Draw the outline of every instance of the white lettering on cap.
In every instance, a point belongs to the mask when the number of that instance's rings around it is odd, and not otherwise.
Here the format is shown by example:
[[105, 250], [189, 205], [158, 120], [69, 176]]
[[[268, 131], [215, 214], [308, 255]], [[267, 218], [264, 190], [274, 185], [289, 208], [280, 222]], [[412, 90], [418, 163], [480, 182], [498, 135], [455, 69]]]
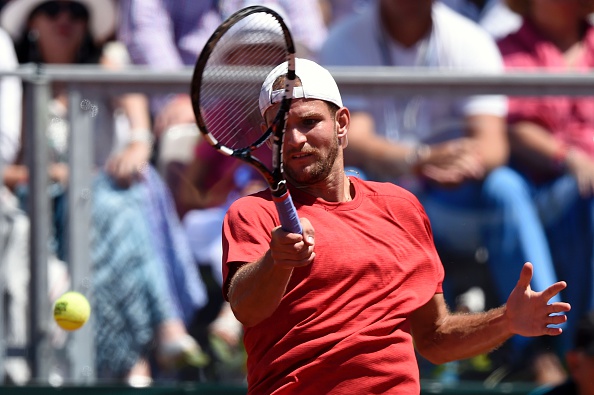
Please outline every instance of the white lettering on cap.
[[[285, 90], [283, 89], [279, 89], [281, 90], [274, 90], [271, 94], [271, 102], [272, 104], [281, 102], [282, 101]], [[305, 96], [304, 91], [302, 86], [298, 86], [293, 88], [293, 98], [305, 98]]]

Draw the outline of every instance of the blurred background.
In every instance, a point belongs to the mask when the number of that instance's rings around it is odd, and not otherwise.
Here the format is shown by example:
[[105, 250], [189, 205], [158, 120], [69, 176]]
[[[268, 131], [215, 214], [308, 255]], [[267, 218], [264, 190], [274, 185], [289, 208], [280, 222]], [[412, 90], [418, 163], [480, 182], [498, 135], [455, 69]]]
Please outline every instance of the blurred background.
[[[585, 0], [148, 0], [0, 0], [0, 310], [0, 392], [10, 394], [94, 391], [98, 393], [128, 392], [226, 394], [246, 392], [242, 328], [221, 295], [221, 225], [226, 210], [235, 199], [265, 187], [259, 175], [241, 163], [219, 155], [200, 139], [188, 94], [193, 66], [208, 38], [223, 20], [246, 5], [263, 4], [283, 15], [297, 43], [298, 56], [315, 60], [332, 71], [352, 116], [346, 160], [348, 176], [395, 183], [416, 193], [428, 212], [438, 250], [446, 270], [445, 296], [452, 311], [480, 312], [505, 303], [525, 260], [536, 265], [532, 288], [539, 290], [560, 279], [571, 284], [561, 298], [574, 306], [559, 338], [513, 338], [493, 353], [436, 367], [418, 356], [423, 393], [542, 393], [555, 386], [577, 385], [584, 394], [582, 362], [576, 363], [575, 352], [592, 348], [594, 327], [578, 325], [594, 308], [593, 204], [594, 178], [594, 29], [590, 22], [594, 4]], [[92, 303], [91, 319], [82, 329], [68, 333], [52, 321], [52, 302], [69, 289], [83, 293]], [[364, 135], [383, 143], [392, 155], [380, 157]], [[432, 22], [426, 26], [415, 22], [426, 15]], [[582, 356], [594, 364], [591, 351]]]

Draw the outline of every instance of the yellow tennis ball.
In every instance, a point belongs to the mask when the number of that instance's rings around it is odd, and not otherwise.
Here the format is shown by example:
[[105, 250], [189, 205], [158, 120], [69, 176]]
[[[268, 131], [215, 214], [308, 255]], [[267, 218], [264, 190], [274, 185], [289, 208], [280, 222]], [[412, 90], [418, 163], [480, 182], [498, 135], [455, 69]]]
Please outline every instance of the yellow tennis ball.
[[73, 331], [81, 328], [87, 321], [91, 312], [91, 308], [89, 303], [85, 296], [77, 292], [71, 291], [64, 294], [55, 302], [53, 312], [55, 321], [61, 328], [69, 331]]

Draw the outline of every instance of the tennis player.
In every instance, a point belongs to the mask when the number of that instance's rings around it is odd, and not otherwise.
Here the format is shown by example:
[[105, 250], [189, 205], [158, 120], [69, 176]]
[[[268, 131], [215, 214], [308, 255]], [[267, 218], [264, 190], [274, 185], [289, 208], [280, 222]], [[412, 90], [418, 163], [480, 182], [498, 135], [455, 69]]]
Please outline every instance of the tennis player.
[[[244, 341], [248, 356], [248, 394], [420, 394], [420, 380], [414, 347], [435, 365], [492, 351], [516, 333], [523, 336], [560, 335], [561, 329], [553, 325], [565, 322], [569, 304], [561, 302], [548, 304], [548, 300], [566, 287], [566, 282], [558, 282], [541, 291], [529, 288], [534, 267], [529, 263], [524, 264], [515, 288], [504, 306], [483, 313], [455, 314], [449, 311], [443, 295], [444, 270], [434, 246], [430, 224], [422, 206], [413, 194], [393, 184], [364, 181], [344, 173], [343, 150], [347, 145], [350, 113], [343, 105], [337, 85], [329, 72], [314, 62], [298, 58], [296, 67], [298, 79], [284, 140], [284, 170], [303, 228], [303, 235], [283, 232], [269, 190], [239, 199], [230, 207], [224, 222], [223, 257], [224, 294], [245, 330]], [[262, 85], [259, 108], [268, 125], [276, 113], [286, 68], [281, 65], [271, 72], [273, 83]]]

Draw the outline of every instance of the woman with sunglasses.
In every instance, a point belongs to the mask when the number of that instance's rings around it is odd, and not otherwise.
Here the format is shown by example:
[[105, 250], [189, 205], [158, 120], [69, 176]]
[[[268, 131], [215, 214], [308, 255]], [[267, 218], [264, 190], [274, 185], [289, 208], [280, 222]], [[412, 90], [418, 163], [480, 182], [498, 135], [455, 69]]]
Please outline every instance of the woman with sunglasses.
[[[133, 384], [150, 380], [152, 373], [147, 360], [153, 352], [152, 345], [157, 343], [156, 356], [162, 368], [168, 369], [191, 358], [193, 363], [200, 364], [206, 362], [198, 345], [187, 333], [184, 325], [205, 302], [204, 290], [177, 218], [168, 192], [156, 173], [149, 164], [152, 141], [147, 103], [144, 96], [130, 94], [113, 99], [114, 125], [95, 129], [93, 144], [97, 169], [92, 196], [92, 240], [93, 286], [97, 375], [100, 379], [123, 379]], [[111, 0], [44, 1], [40, 0], [14, 0], [3, 9], [0, 21], [16, 42], [17, 54], [21, 63], [64, 64], [101, 64], [107, 67], [122, 67], [125, 63], [117, 46], [103, 44], [113, 35], [116, 20], [115, 7]], [[68, 94], [65, 86], [55, 83], [49, 109], [51, 120], [47, 132], [53, 160], [62, 166], [57, 178], [61, 185], [66, 183], [67, 174]], [[84, 99], [80, 107], [87, 111], [82, 115], [94, 117], [98, 111], [113, 110]], [[127, 141], [118, 141], [115, 136], [128, 133]]]

